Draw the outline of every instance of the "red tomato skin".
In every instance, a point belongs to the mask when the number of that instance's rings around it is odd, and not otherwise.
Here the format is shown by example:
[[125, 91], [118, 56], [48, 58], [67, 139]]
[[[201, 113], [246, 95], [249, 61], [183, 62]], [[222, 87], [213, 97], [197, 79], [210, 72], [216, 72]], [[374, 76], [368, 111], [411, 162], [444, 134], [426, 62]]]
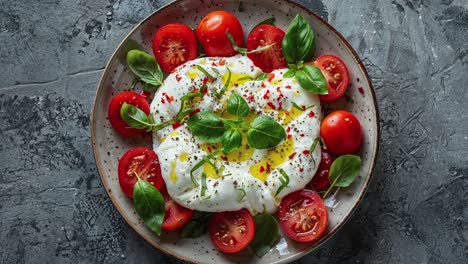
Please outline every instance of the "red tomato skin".
[[326, 116], [322, 122], [320, 130], [321, 137], [324, 141], [327, 148], [327, 151], [337, 156], [355, 153], [361, 145], [362, 139], [362, 129], [359, 120], [351, 113], [343, 110], [339, 110], [333, 112]]
[[214, 11], [205, 16], [199, 23], [196, 29], [196, 34], [198, 39], [202, 45], [206, 54], [209, 56], [213, 56], [228, 57], [237, 54], [238, 52], [234, 50], [231, 43], [226, 34], [226, 30], [232, 35], [237, 46], [242, 47], [244, 42], [244, 35], [242, 27], [238, 19], [231, 13], [219, 10], [218, 11]]
[[[328, 225], [328, 212], [321, 197], [314, 191], [306, 189], [303, 189], [289, 194], [283, 198], [280, 204], [278, 216], [279, 216], [279, 222], [282, 229], [285, 234], [292, 239], [299, 242], [310, 242], [318, 240], [324, 233]], [[305, 220], [309, 224], [314, 224], [314, 228], [304, 233], [299, 233], [292, 229], [292, 225], [296, 225], [299, 223], [293, 219], [288, 214], [300, 212], [302, 211], [295, 210], [295, 206], [299, 204], [308, 206], [306, 208], [306, 217], [312, 215], [318, 218], [312, 223]], [[298, 226], [301, 226], [300, 222]]]
[[159, 162], [158, 157], [153, 150], [142, 147], [138, 147], [129, 150], [125, 153], [119, 161], [118, 166], [118, 173], [119, 183], [122, 190], [125, 194], [131, 198], [133, 198], [133, 194], [134, 186], [138, 179], [135, 175], [128, 175], [129, 168], [132, 163], [134, 157], [141, 156], [145, 156], [145, 161], [152, 162], [150, 163], [144, 163], [148, 165], [147, 168], [151, 169], [151, 165], [156, 170], [155, 175], [148, 179], [149, 174], [149, 170], [138, 176], [143, 180], [148, 181], [160, 191], [165, 188], [165, 184], [161, 174], [161, 171]]
[[171, 198], [168, 193], [166, 189], [160, 192], [164, 195], [165, 205], [165, 215], [164, 220], [161, 227], [163, 231], [175, 231], [180, 229], [186, 225], [191, 219], [193, 217], [194, 211], [180, 205]]
[[129, 126], [126, 123], [120, 116], [120, 110], [124, 102], [132, 105], [137, 107], [147, 114], [150, 114], [150, 108], [148, 103], [144, 97], [134, 92], [122, 92], [113, 97], [111, 101], [109, 106], [108, 113], [109, 121], [114, 129], [123, 136], [127, 137], [145, 133], [146, 131], [143, 129], [136, 129]]
[[[172, 24], [169, 24], [162, 27], [155, 33], [152, 44], [153, 54], [163, 70], [167, 72], [171, 72], [180, 65], [197, 57], [198, 45], [195, 34], [193, 32], [187, 25], [176, 23]], [[171, 43], [175, 45], [174, 47], [178, 54], [172, 54], [171, 49], [167, 48]], [[185, 49], [182, 53], [180, 49]]]
[[[274, 45], [268, 49], [261, 52], [250, 53], [246, 55], [251, 59], [255, 66], [259, 67], [264, 72], [270, 72], [274, 70], [279, 69], [286, 67], [286, 61], [283, 56], [283, 50], [281, 47], [282, 42], [285, 35], [284, 31], [277, 27], [270, 25], [261, 25], [252, 30], [247, 39], [247, 50], [250, 51], [254, 50], [260, 47], [270, 45], [274, 43]], [[263, 43], [265, 45], [260, 45]]]
[[[349, 72], [346, 65], [343, 60], [342, 60], [336, 56], [327, 54], [319, 57], [313, 62], [311, 64], [319, 68], [324, 76], [328, 83], [328, 95], [319, 95], [321, 101], [326, 102], [331, 102], [335, 101], [343, 96], [347, 90], [349, 86], [349, 82], [350, 78], [349, 76]], [[337, 72], [339, 74], [339, 78], [335, 80], [334, 76]], [[330, 67], [330, 63], [333, 64], [334, 68]]]
[[[222, 252], [227, 253], [236, 253], [241, 251], [247, 247], [253, 239], [255, 235], [255, 230], [256, 228], [254, 220], [249, 211], [245, 209], [235, 211], [221, 212], [213, 214], [209, 226], [210, 237], [213, 244], [216, 248]], [[221, 229], [220, 225], [229, 225], [229, 221], [233, 221], [233, 219], [236, 219], [236, 216], [240, 216], [242, 220], [245, 225], [245, 229], [244, 233], [240, 239], [236, 239], [236, 244], [232, 246], [225, 245], [218, 239], [216, 235]], [[233, 236], [231, 232], [229, 236]]]
[[333, 161], [333, 159], [330, 154], [322, 149], [321, 156], [321, 161], [319, 165], [318, 169], [313, 178], [310, 182], [309, 181], [308, 187], [317, 191], [322, 191], [327, 189], [330, 184], [329, 179], [329, 171]]

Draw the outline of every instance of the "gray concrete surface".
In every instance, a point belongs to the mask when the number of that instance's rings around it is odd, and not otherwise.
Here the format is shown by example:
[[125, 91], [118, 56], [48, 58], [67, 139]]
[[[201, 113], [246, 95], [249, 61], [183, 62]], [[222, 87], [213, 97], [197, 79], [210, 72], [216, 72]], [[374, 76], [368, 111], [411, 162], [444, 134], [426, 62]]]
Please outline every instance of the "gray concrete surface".
[[[58, 0], [0, 1], [0, 263], [179, 263], [150, 246], [131, 229], [113, 207], [102, 186], [94, 164], [90, 139], [90, 113], [97, 83], [103, 68], [116, 46], [137, 22], [168, 1], [132, 0]], [[468, 0], [389, 0], [385, 1], [301, 0], [304, 4], [314, 9], [339, 30], [352, 44], [364, 60], [375, 85], [381, 112], [382, 135], [380, 157], [374, 179], [362, 204], [342, 230], [322, 247], [296, 263], [468, 263]]]

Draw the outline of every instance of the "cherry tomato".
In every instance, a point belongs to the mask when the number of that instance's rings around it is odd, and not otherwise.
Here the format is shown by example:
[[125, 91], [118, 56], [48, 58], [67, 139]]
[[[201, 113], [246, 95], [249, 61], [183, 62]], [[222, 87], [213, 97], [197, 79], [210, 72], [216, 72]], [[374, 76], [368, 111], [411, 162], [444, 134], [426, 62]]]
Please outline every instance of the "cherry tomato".
[[142, 147], [138, 147], [130, 150], [125, 153], [120, 160], [118, 166], [118, 174], [120, 186], [123, 192], [128, 196], [132, 198], [135, 183], [138, 181], [138, 177], [143, 180], [147, 181], [161, 191], [165, 185], [164, 181], [161, 175], [161, 170], [157, 154], [153, 150]]
[[321, 125], [320, 132], [321, 136], [325, 143], [329, 152], [337, 156], [347, 154], [351, 154], [357, 151], [362, 141], [362, 129], [359, 120], [351, 113], [343, 110], [339, 110], [331, 113], [325, 117]]
[[154, 56], [164, 71], [171, 72], [178, 66], [197, 57], [198, 47], [196, 37], [192, 30], [187, 26], [183, 24], [174, 24], [169, 24], [164, 26], [158, 30], [153, 39], [152, 45]]
[[286, 67], [287, 64], [283, 56], [282, 49], [282, 41], [286, 33], [279, 28], [271, 25], [265, 25], [261, 25], [257, 27], [249, 34], [247, 42], [247, 47], [248, 51], [250, 51], [263, 47], [270, 45], [274, 45], [269, 48], [260, 52], [256, 53], [249, 53], [247, 56], [253, 61], [254, 65], [262, 69], [263, 72], [271, 72], [272, 70]]
[[215, 213], [212, 217], [209, 227], [211, 240], [215, 247], [221, 251], [227, 253], [235, 253], [240, 251], [247, 247], [248, 245], [253, 239], [255, 235], [255, 221], [247, 209], [242, 209], [238, 211], [236, 211]]
[[151, 113], [150, 112], [150, 108], [148, 103], [144, 97], [136, 93], [132, 92], [122, 92], [113, 97], [111, 101], [109, 106], [108, 113], [109, 120], [113, 128], [119, 133], [123, 136], [132, 136], [140, 134], [145, 133], [145, 129], [136, 129], [129, 126], [127, 124], [120, 116], [120, 111], [123, 104], [125, 102], [132, 105], [137, 107], [147, 114]]
[[320, 95], [320, 99], [325, 102], [330, 102], [334, 101], [338, 99], [344, 95], [349, 86], [349, 79], [350, 81], [348, 70], [346, 64], [339, 58], [333, 55], [322, 55], [315, 60], [312, 64], [320, 69], [326, 80], [328, 84], [328, 95]]
[[242, 27], [238, 19], [231, 13], [224, 11], [213, 11], [204, 17], [199, 23], [196, 29], [196, 34], [205, 51], [208, 56], [232, 56], [238, 53], [233, 48], [231, 43], [226, 34], [227, 30], [233, 37], [235, 42], [239, 47], [243, 46], [244, 40], [244, 35]]
[[294, 240], [300, 242], [310, 242], [319, 239], [325, 231], [328, 225], [328, 212], [320, 196], [315, 192], [307, 189], [303, 189], [289, 194], [282, 199], [279, 210], [279, 219], [280, 225], [284, 233]]
[[313, 178], [308, 185], [308, 187], [317, 191], [321, 191], [327, 189], [330, 183], [329, 180], [329, 171], [332, 164], [333, 160], [330, 154], [322, 149], [321, 156], [321, 161], [319, 165], [318, 169]]
[[162, 224], [162, 230], [169, 231], [173, 231], [178, 230], [184, 226], [189, 222], [193, 215], [193, 210], [184, 207], [175, 202], [169, 195], [166, 190], [163, 190], [162, 193], [164, 197], [165, 203], [165, 215], [164, 220]]

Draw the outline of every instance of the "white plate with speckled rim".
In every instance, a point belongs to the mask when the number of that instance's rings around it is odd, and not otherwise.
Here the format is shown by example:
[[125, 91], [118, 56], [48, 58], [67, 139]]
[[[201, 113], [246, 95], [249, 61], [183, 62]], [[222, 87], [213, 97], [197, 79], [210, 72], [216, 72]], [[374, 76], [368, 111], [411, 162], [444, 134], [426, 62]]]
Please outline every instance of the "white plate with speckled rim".
[[[292, 261], [314, 250], [334, 234], [347, 220], [362, 198], [369, 184], [377, 158], [379, 133], [378, 112], [375, 95], [368, 75], [363, 64], [349, 43], [331, 26], [310, 10], [294, 2], [265, 0], [243, 1], [243, 9], [239, 10], [239, 0], [223, 1], [178, 0], [171, 3], [156, 11], [136, 26], [119, 45], [106, 67], [98, 86], [92, 116], [92, 139], [94, 154], [99, 174], [109, 196], [117, 209], [132, 228], [151, 244], [162, 251], [184, 261], [198, 263], [283, 263]], [[176, 22], [184, 23], [195, 27], [200, 19], [212, 10], [224, 10], [234, 13], [240, 20], [245, 32], [264, 19], [275, 17], [277, 26], [285, 30], [294, 16], [299, 13], [308, 20], [315, 32], [317, 45], [315, 57], [324, 54], [335, 54], [346, 62], [351, 77], [350, 96], [354, 99], [352, 103], [341, 99], [325, 108], [330, 109], [344, 109], [350, 111], [357, 116], [363, 128], [363, 143], [359, 153], [363, 162], [359, 177], [350, 187], [340, 190], [335, 197], [336, 201], [329, 210], [329, 225], [325, 235], [316, 243], [297, 243], [285, 237], [283, 245], [288, 249], [274, 248], [261, 259], [257, 258], [251, 250], [247, 249], [237, 254], [224, 254], [217, 251], [212, 245], [208, 235], [195, 239], [180, 239], [177, 233], [164, 233], [160, 238], [146, 227], [134, 210], [133, 203], [120, 189], [117, 173], [118, 161], [125, 151], [137, 146], [151, 147], [151, 136], [139, 136], [131, 138], [122, 138], [112, 128], [107, 117], [107, 110], [112, 96], [127, 89], [134, 78], [125, 61], [127, 51], [137, 45], [151, 54], [151, 43], [154, 32], [160, 27], [166, 24]]]

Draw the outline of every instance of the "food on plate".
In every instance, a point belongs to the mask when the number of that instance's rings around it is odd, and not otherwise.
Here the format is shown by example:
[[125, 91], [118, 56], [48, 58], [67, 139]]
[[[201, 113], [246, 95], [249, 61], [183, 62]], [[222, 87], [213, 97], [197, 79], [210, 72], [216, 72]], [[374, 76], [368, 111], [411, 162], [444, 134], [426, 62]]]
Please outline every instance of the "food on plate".
[[[331, 102], [342, 97], [349, 85], [349, 76], [345, 63], [333, 55], [324, 55], [311, 62], [314, 54], [316, 38], [307, 20], [297, 14], [285, 32], [274, 24], [273, 18], [261, 22], [253, 28], [244, 47], [243, 29], [235, 16], [225, 11], [215, 11], [202, 18], [194, 34], [186, 24], [169, 24], [158, 30], [153, 40], [153, 56], [139, 50], [130, 50], [127, 55], [128, 66], [135, 75], [134, 84], [142, 83], [144, 91], [153, 95], [142, 96], [133, 92], [123, 92], [113, 97], [109, 109], [109, 119], [113, 128], [123, 136], [131, 136], [152, 131], [153, 150], [138, 147], [126, 152], [119, 162], [119, 181], [123, 192], [133, 199], [135, 210], [148, 227], [157, 234], [179, 230], [182, 238], [196, 238], [208, 232], [214, 246], [223, 253], [237, 253], [249, 246], [258, 257], [264, 256], [280, 239], [280, 228], [285, 235], [298, 242], [318, 241], [326, 231], [328, 224], [328, 212], [323, 200], [338, 189], [349, 187], [359, 174], [361, 159], [354, 154], [362, 143], [362, 128], [354, 114], [341, 110], [332, 112], [322, 121], [322, 101]], [[206, 54], [198, 53], [195, 35]], [[153, 98], [149, 107], [147, 98]]]

